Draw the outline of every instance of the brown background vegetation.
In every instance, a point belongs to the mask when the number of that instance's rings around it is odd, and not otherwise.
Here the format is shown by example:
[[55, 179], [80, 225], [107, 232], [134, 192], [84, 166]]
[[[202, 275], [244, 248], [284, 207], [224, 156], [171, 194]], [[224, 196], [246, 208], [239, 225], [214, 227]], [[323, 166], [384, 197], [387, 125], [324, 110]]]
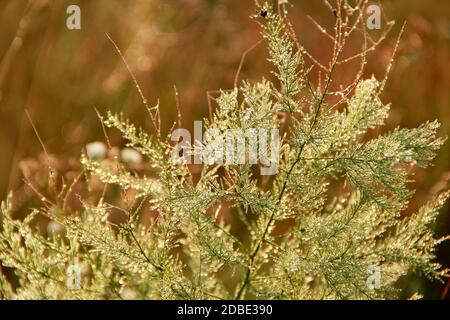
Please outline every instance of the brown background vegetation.
[[[21, 188], [21, 167], [33, 173], [33, 166], [28, 162], [24, 165], [23, 158], [38, 158], [42, 150], [23, 110], [29, 111], [49, 152], [65, 167], [76, 166], [81, 150], [86, 143], [104, 139], [94, 106], [103, 114], [107, 110], [122, 111], [126, 117], [151, 130], [144, 108], [126, 69], [105, 33], [109, 34], [122, 50], [150, 103], [160, 102], [164, 132], [168, 132], [176, 116], [173, 84], [178, 87], [184, 126], [192, 129], [193, 121], [208, 116], [207, 91], [233, 88], [235, 75], [243, 53], [259, 40], [258, 26], [249, 17], [253, 12], [253, 0], [171, 0], [129, 1], [109, 0], [83, 1], [9, 0], [0, 2], [0, 148], [0, 195], [3, 199], [9, 191]], [[441, 135], [450, 135], [450, 2], [446, 0], [396, 0], [381, 2], [386, 16], [397, 22], [391, 34], [379, 48], [370, 55], [365, 75], [382, 77], [392, 53], [396, 38], [403, 22], [407, 24], [383, 100], [392, 103], [392, 113], [388, 121], [388, 130], [397, 126], [412, 127], [428, 120], [438, 119], [442, 124]], [[291, 19], [300, 42], [322, 61], [326, 61], [329, 53], [326, 41], [306, 17], [310, 15], [331, 29], [334, 19], [319, 0], [292, 0]], [[414, 187], [418, 189], [409, 211], [413, 211], [438, 189], [448, 187], [450, 164], [450, 143], [446, 143], [440, 152], [433, 168], [416, 172]], [[240, 78], [258, 79], [262, 76], [270, 77], [264, 44], [248, 53]], [[66, 29], [66, 7], [71, 4], [78, 4], [82, 11], [82, 30], [71, 30]], [[425, 283], [424, 290], [426, 298], [437, 298], [445, 296], [445, 286], [438, 283]], [[450, 210], [441, 215], [436, 230], [439, 235], [450, 234]], [[442, 246], [439, 253], [440, 262], [450, 268], [450, 244]], [[421, 279], [409, 276], [406, 280], [411, 291], [424, 284]], [[337, 82], [346, 80], [346, 72], [341, 72]], [[120, 144], [121, 140], [113, 135], [113, 143]], [[18, 211], [26, 209], [25, 205], [17, 207]]]

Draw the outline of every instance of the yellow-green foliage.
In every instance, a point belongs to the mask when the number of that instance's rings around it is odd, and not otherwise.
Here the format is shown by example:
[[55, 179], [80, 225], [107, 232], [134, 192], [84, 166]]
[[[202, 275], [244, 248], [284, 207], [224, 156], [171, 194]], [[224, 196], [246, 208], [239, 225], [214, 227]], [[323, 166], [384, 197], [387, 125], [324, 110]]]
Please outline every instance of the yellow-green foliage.
[[[301, 50], [297, 47], [283, 18], [264, 5], [257, 10], [278, 84], [264, 79], [257, 83], [246, 83], [230, 92], [224, 91], [217, 100], [218, 108], [212, 118], [205, 121], [208, 127], [221, 129], [274, 128], [280, 126], [276, 113], [288, 118], [290, 125], [282, 140], [279, 172], [272, 180], [263, 182], [252, 165], [204, 165], [198, 182], [194, 182], [187, 166], [171, 163], [169, 140], [146, 134], [118, 115], [108, 114], [104, 126], [118, 129], [131, 146], [145, 156], [153, 171], [148, 177], [138, 176], [116, 162], [107, 163], [81, 156], [87, 179], [98, 178], [106, 185], [116, 185], [124, 191], [134, 190], [134, 206], [123, 210], [126, 220], [114, 226], [105, 219], [114, 207], [101, 199], [95, 203], [83, 200], [83, 211], [69, 212], [62, 206], [46, 207], [35, 210], [23, 221], [11, 220], [9, 200], [2, 205], [3, 222], [0, 237], [0, 259], [4, 266], [12, 268], [20, 282], [14, 290], [4, 276], [0, 276], [0, 294], [7, 299], [238, 299], [248, 298], [291, 299], [336, 299], [396, 298], [400, 291], [394, 286], [398, 279], [410, 271], [421, 272], [431, 278], [440, 279], [445, 273], [434, 261], [434, 250], [443, 239], [433, 239], [432, 227], [439, 210], [447, 199], [448, 192], [439, 196], [410, 217], [400, 218], [412, 194], [407, 187], [411, 167], [428, 165], [444, 140], [436, 138], [437, 122], [426, 123], [415, 129], [398, 129], [368, 141], [362, 139], [367, 130], [383, 125], [390, 108], [380, 101], [382, 86], [375, 78], [357, 81], [351, 95], [343, 93], [344, 110], [338, 111], [327, 103], [328, 85], [314, 88], [309, 81]], [[48, 217], [65, 231], [56, 236], [44, 237], [31, 228], [32, 222], [37, 213]], [[151, 224], [144, 228], [139, 222], [139, 215], [147, 202], [157, 214]], [[367, 286], [368, 269], [379, 266], [381, 276], [380, 287], [371, 288]], [[217, 214], [224, 203], [232, 205], [232, 225]], [[80, 274], [79, 287], [68, 286], [68, 270], [75, 270]], [[345, 183], [340, 194], [335, 197], [328, 187], [332, 184]], [[330, 80], [336, 60], [330, 64]]]

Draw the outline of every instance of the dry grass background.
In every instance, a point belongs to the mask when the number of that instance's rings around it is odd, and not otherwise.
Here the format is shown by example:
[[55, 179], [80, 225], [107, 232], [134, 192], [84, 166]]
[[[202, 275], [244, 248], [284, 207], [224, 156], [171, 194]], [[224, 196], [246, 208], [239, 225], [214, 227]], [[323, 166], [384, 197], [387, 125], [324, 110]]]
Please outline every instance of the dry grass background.
[[[17, 190], [20, 197], [15, 207], [18, 216], [23, 215], [32, 202], [32, 193], [22, 184], [22, 170], [36, 180], [46, 179], [39, 156], [42, 150], [24, 111], [29, 111], [55, 164], [69, 179], [75, 174], [81, 150], [86, 143], [104, 138], [94, 107], [102, 113], [108, 110], [121, 111], [128, 117], [151, 130], [144, 108], [125, 67], [104, 33], [109, 34], [122, 50], [151, 105], [160, 102], [164, 129], [167, 133], [176, 117], [173, 85], [178, 87], [184, 127], [192, 129], [193, 121], [209, 115], [206, 91], [231, 88], [243, 53], [259, 40], [258, 27], [249, 17], [253, 8], [253, 0], [138, 0], [132, 1], [104, 0], [88, 1], [6, 0], [0, 2], [0, 116], [0, 196], [4, 198], [9, 189]], [[403, 21], [407, 24], [385, 94], [385, 101], [392, 101], [393, 109], [388, 122], [388, 128], [399, 126], [412, 127], [428, 120], [439, 119], [442, 124], [441, 135], [450, 135], [450, 2], [446, 0], [381, 0], [387, 18], [398, 21], [385, 43], [369, 56], [366, 74], [382, 77]], [[320, 1], [304, 0], [292, 0], [291, 18], [300, 42], [322, 61], [326, 60], [328, 52], [327, 43], [307, 17], [311, 15], [326, 26], [332, 26], [333, 18]], [[414, 210], [440, 188], [449, 187], [450, 143], [445, 143], [433, 168], [417, 172], [414, 186], [418, 190], [410, 209]], [[248, 53], [240, 77], [254, 79], [268, 75], [264, 44]], [[404, 280], [411, 290], [423, 285], [426, 298], [450, 297], [447, 286], [436, 283], [424, 283], [419, 278], [409, 277]], [[82, 11], [82, 29], [71, 31], [65, 27], [66, 9], [69, 4], [78, 4]], [[441, 234], [450, 234], [450, 210], [441, 215], [436, 231]], [[450, 244], [445, 244], [440, 250], [439, 259], [443, 265], [450, 267]], [[341, 72], [337, 82], [346, 80], [347, 72]], [[120, 144], [120, 138], [112, 135], [113, 142]]]

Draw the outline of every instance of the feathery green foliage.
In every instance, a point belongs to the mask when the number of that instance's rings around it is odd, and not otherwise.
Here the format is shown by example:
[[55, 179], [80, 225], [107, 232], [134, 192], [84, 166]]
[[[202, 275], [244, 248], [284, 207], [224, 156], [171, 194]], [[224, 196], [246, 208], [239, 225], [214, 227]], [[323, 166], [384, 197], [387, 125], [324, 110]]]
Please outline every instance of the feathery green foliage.
[[[412, 194], [407, 186], [413, 166], [427, 167], [444, 140], [435, 136], [440, 124], [431, 121], [415, 129], [398, 129], [368, 141], [364, 137], [365, 133], [384, 124], [390, 108], [379, 99], [384, 84], [374, 79], [356, 79], [353, 88], [339, 92], [343, 109], [336, 108], [328, 101], [334, 69], [340, 62], [345, 37], [336, 37], [334, 57], [330, 63], [325, 83], [314, 88], [309, 79], [310, 70], [306, 67], [304, 49], [298, 46], [284, 15], [275, 13], [268, 4], [257, 8], [263, 36], [268, 43], [269, 59], [273, 64], [277, 83], [264, 79], [256, 83], [246, 82], [230, 91], [222, 91], [217, 99], [218, 108], [212, 118], [205, 121], [207, 127], [221, 130], [259, 128], [268, 129], [286, 127], [281, 143], [280, 168], [274, 179], [265, 179], [257, 174], [254, 165], [203, 165], [199, 181], [194, 181], [187, 165], [172, 163], [169, 137], [161, 139], [136, 128], [120, 115], [108, 114], [104, 126], [119, 130], [128, 144], [145, 156], [150, 168], [145, 177], [134, 173], [117, 159], [95, 160], [84, 154], [81, 159], [88, 181], [99, 178], [106, 188], [116, 187], [133, 198], [132, 205], [120, 208], [105, 201], [103, 196], [95, 201], [82, 199], [83, 210], [75, 210], [47, 200], [44, 207], [35, 210], [22, 221], [10, 219], [10, 198], [2, 206], [3, 221], [0, 236], [0, 259], [3, 265], [13, 269], [20, 283], [15, 289], [4, 276], [0, 276], [0, 295], [6, 299], [245, 299], [256, 298], [279, 299], [365, 299], [396, 298], [401, 291], [395, 286], [398, 279], [409, 272], [420, 272], [433, 279], [439, 279], [447, 273], [433, 260], [436, 247], [443, 239], [433, 239], [432, 226], [449, 193], [441, 194], [410, 217], [401, 216]], [[38, 215], [44, 215], [61, 227], [62, 232], [47, 237], [34, 230], [33, 220]], [[338, 18], [337, 30], [343, 34], [355, 30], [345, 18]], [[139, 221], [143, 210], [150, 210], [155, 214], [151, 224], [145, 226]], [[120, 223], [111, 223], [107, 217], [115, 210], [120, 210], [126, 218]], [[379, 286], [368, 285], [372, 276], [367, 270], [379, 268]], [[223, 204], [231, 206], [232, 217], [224, 218], [219, 214]], [[332, 184], [340, 185], [341, 192], [336, 195], [329, 190]]]

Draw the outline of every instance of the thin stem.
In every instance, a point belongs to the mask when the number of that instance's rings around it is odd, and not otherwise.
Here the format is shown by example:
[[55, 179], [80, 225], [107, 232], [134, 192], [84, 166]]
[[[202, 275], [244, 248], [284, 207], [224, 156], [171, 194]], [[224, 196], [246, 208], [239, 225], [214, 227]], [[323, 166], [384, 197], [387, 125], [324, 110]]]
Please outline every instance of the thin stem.
[[139, 242], [135, 236], [132, 230], [128, 229], [129, 233], [133, 240], [136, 244], [141, 253], [147, 262], [161, 272], [164, 270], [161, 266], [159, 266], [152, 261], [150, 259], [146, 254], [143, 249]]
[[[250, 256], [250, 265], [247, 269], [244, 278], [243, 283], [238, 292], [236, 296], [236, 300], [240, 299], [250, 282], [251, 269], [253, 265], [255, 258], [257, 255], [274, 220], [275, 216], [275, 211], [273, 211], [258, 243]], [[336, 56], [333, 61], [326, 83], [324, 91], [321, 96], [319, 100], [317, 109], [315, 113], [313, 121], [310, 127], [308, 136], [310, 136], [315, 126], [331, 82], [333, 72], [335, 68], [338, 56]], [[303, 151], [308, 141], [305, 141], [300, 148], [297, 154], [296, 159], [291, 166], [287, 174], [278, 198], [277, 203], [280, 203], [286, 190], [289, 178], [298, 162], [300, 162]], [[338, 55], [341, 50], [339, 50]]]

